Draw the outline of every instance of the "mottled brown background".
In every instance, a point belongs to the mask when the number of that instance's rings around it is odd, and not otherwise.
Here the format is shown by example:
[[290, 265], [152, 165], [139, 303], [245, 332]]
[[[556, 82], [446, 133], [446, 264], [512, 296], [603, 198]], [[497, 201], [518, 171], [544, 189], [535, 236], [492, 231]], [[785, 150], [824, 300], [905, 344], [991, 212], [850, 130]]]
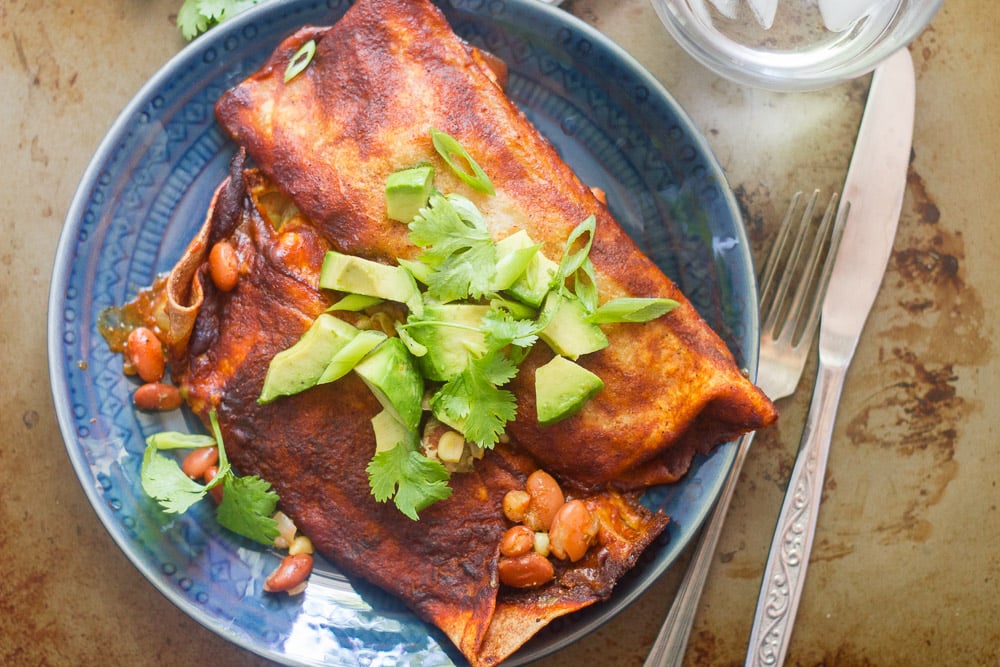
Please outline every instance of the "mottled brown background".
[[[815, 549], [789, 661], [799, 665], [975, 665], [1000, 663], [1000, 517], [997, 510], [997, 414], [1000, 366], [995, 338], [1000, 311], [1000, 192], [1000, 6], [993, 0], [948, 0], [933, 24], [911, 47], [917, 69], [917, 108], [913, 155], [898, 236], [885, 281], [848, 377], [835, 434]], [[225, 642], [189, 619], [151, 587], [115, 546], [90, 508], [69, 464], [55, 420], [49, 388], [44, 332], [47, 291], [55, 248], [70, 198], [91, 155], [119, 111], [149, 76], [183, 45], [172, 23], [181, 0], [107, 0], [89, 3], [0, 0], [0, 223], [0, 583], [0, 665], [184, 664], [257, 665], [266, 662]], [[868, 83], [866, 79], [818, 93], [783, 95], [751, 90], [721, 80], [695, 64], [663, 32], [647, 0], [569, 0], [563, 7], [613, 37], [665, 84], [708, 137], [737, 193], [757, 255], [766, 247], [791, 192], [801, 188], [836, 189], [844, 176]], [[781, 424], [757, 438], [735, 498], [687, 655], [689, 665], [742, 665], [763, 563], [807, 406], [808, 388], [783, 403]], [[678, 566], [604, 629], [541, 663], [641, 665], [680, 578]]]

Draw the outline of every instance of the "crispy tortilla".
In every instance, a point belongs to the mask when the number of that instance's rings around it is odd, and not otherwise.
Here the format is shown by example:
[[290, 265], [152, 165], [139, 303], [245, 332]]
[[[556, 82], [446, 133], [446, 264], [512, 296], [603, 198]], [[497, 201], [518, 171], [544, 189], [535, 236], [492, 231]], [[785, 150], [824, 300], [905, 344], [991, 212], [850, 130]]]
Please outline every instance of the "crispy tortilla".
[[[525, 478], [538, 466], [529, 456], [503, 445], [486, 454], [472, 472], [452, 476], [453, 496], [421, 511], [419, 523], [409, 520], [391, 505], [375, 502], [364, 470], [376, 446], [369, 419], [382, 408], [356, 375], [265, 405], [256, 403], [271, 357], [291, 345], [331, 301], [317, 288], [318, 268], [328, 245], [305, 218], [293, 216], [277, 232], [260, 199], [273, 193], [257, 171], [240, 172], [237, 160], [232, 177], [220, 188], [202, 229], [168, 279], [168, 311], [192, 325], [171, 334], [184, 345], [175, 348], [170, 364], [191, 408], [204, 419], [215, 408], [231, 460], [243, 474], [256, 474], [271, 482], [281, 498], [282, 508], [325, 556], [346, 574], [363, 578], [396, 594], [423, 618], [441, 628], [474, 665], [494, 665], [509, 655], [551, 620], [606, 598], [617, 580], [666, 526], [667, 516], [644, 509], [633, 496], [608, 491], [583, 498], [602, 523], [597, 545], [579, 563], [559, 565], [555, 581], [531, 591], [500, 591], [497, 571], [498, 543], [509, 525], [500, 508], [508, 490], [524, 487]], [[218, 292], [207, 277], [208, 239], [218, 227], [227, 228], [241, 262], [241, 280], [231, 293]], [[231, 187], [234, 180], [248, 184], [244, 191]], [[233, 208], [231, 196], [243, 204]]]

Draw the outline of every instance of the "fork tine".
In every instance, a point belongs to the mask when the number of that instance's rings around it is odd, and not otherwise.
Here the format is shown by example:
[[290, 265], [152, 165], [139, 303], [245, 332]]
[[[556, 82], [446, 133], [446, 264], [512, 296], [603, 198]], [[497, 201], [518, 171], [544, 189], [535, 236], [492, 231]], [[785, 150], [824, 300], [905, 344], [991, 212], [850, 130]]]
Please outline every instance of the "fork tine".
[[[819, 298], [807, 298], [807, 285], [812, 284], [812, 289], [808, 290], [810, 295], [824, 295], [830, 278], [848, 212], [849, 206], [838, 212], [837, 207], [839, 196], [834, 192], [825, 211], [814, 241], [803, 278], [803, 288], [798, 291], [789, 315], [790, 321], [797, 324], [793, 333], [792, 343], [796, 346], [802, 344], [809, 345], [819, 322], [823, 299]], [[807, 302], [810, 306], [806, 318], [802, 319], [802, 312]], [[827, 239], [829, 243], [821, 268], [820, 262]]]
[[766, 288], [770, 290], [778, 269], [782, 269], [783, 274], [768, 302], [762, 299], [761, 310], [766, 313], [762, 329], [775, 339], [780, 336], [788, 319], [785, 315], [788, 311], [784, 306], [786, 296], [792, 285], [809, 229], [820, 190], [814, 190], [807, 201], [804, 210], [799, 218], [791, 248], [787, 252], [787, 259], [782, 263], [780, 255], [785, 252], [785, 247], [788, 243], [788, 237], [793, 231], [793, 216], [801, 193], [796, 193], [791, 202], [782, 225], [780, 236], [768, 258], [765, 271], [770, 275]]
[[763, 311], [766, 302], [770, 299], [770, 294], [777, 269], [784, 251], [784, 247], [790, 234], [792, 215], [803, 192], [799, 191], [793, 195], [788, 208], [782, 221], [776, 238], [772, 245], [765, 261], [760, 280], [759, 294], [760, 298], [760, 307]]
[[760, 280], [759, 294], [760, 308], [762, 319], [766, 319], [766, 315], [770, 312], [770, 305], [774, 300], [773, 296], [774, 282], [780, 265], [785, 254], [785, 247], [791, 234], [793, 213], [803, 192], [799, 191], [793, 195], [781, 224], [776, 238], [772, 245], [765, 261]]

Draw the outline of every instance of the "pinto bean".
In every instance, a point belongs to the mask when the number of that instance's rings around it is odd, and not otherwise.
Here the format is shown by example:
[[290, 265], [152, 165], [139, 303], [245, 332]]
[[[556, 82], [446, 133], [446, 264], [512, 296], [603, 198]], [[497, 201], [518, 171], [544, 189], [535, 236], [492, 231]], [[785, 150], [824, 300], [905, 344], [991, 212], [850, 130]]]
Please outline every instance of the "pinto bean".
[[[218, 467], [213, 465], [207, 468], [204, 473], [203, 478], [204, 483], [207, 484], [214, 480], [218, 474]], [[209, 491], [216, 503], [221, 504], [223, 497], [223, 486], [220, 484], [209, 489]]]
[[212, 248], [209, 255], [209, 271], [213, 282], [218, 289], [224, 292], [231, 291], [237, 284], [239, 277], [239, 259], [233, 246], [227, 241], [223, 240], [216, 243]]
[[306, 581], [313, 567], [313, 559], [311, 555], [306, 553], [298, 553], [298, 554], [286, 556], [279, 565], [266, 579], [264, 585], [264, 590], [268, 592], [287, 592], [298, 587]]
[[523, 521], [531, 501], [531, 497], [525, 490], [511, 490], [505, 494], [503, 501], [503, 511], [505, 516], [511, 521], [517, 523]]
[[153, 331], [146, 327], [137, 327], [130, 332], [127, 339], [125, 350], [128, 362], [145, 383], [152, 383], [159, 382], [164, 376], [166, 363], [163, 346]]
[[158, 382], [151, 382], [140, 386], [133, 395], [133, 403], [137, 409], [151, 411], [167, 411], [177, 409], [183, 403], [178, 387]]
[[530, 551], [522, 555], [510, 558], [501, 558], [498, 563], [498, 572], [500, 580], [505, 585], [517, 588], [527, 588], [536, 587], [554, 579], [554, 568], [551, 562], [543, 556], [533, 551]]
[[213, 446], [199, 448], [194, 450], [185, 457], [181, 467], [183, 472], [191, 479], [199, 479], [203, 477], [208, 468], [217, 464], [219, 459], [218, 447]]
[[528, 478], [526, 482], [526, 490], [531, 499], [528, 509], [523, 521], [526, 526], [536, 531], [549, 531], [553, 517], [565, 501], [564, 493], [556, 480], [549, 474], [541, 470], [535, 470]]
[[499, 550], [501, 555], [509, 557], [519, 556], [533, 549], [535, 532], [523, 525], [515, 525], [506, 531], [499, 544]]
[[599, 521], [589, 510], [581, 500], [572, 500], [565, 503], [557, 512], [553, 519], [549, 533], [549, 545], [552, 555], [563, 560], [568, 559], [573, 562], [580, 560], [585, 554], [596, 538], [599, 528]]

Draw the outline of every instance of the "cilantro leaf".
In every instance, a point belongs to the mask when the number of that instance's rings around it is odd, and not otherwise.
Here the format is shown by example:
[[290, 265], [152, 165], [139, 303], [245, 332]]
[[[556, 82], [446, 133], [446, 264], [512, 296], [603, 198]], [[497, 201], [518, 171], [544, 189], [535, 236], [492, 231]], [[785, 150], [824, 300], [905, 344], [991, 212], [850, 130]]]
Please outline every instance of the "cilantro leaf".
[[235, 533], [266, 545], [271, 545], [278, 534], [277, 521], [272, 518], [279, 498], [271, 488], [269, 483], [256, 476], [242, 476], [228, 475], [223, 484], [223, 498], [217, 509], [217, 519], [220, 525]]
[[217, 24], [238, 14], [258, 4], [262, 0], [184, 0], [178, 12], [177, 25], [185, 39], [190, 40]]
[[200, 0], [184, 0], [178, 12], [176, 23], [178, 28], [186, 40], [191, 40], [195, 37], [209, 28], [210, 23], [208, 18], [201, 13], [198, 6]]
[[483, 325], [487, 338], [487, 345], [489, 349], [498, 350], [508, 345], [514, 345], [521, 348], [530, 348], [538, 339], [539, 326], [537, 321], [526, 319], [517, 319], [508, 311], [493, 308], [487, 313], [483, 320]]
[[443, 302], [486, 295], [490, 290], [496, 270], [497, 252], [484, 220], [473, 204], [464, 198], [456, 196], [445, 197], [438, 192], [430, 196], [427, 207], [421, 209], [409, 225], [411, 242], [424, 249], [418, 259], [434, 269], [425, 277], [429, 296]]
[[181, 514], [203, 498], [207, 490], [205, 486], [192, 480], [185, 475], [176, 461], [159, 453], [156, 446], [147, 442], [141, 468], [141, 484], [146, 494], [157, 501], [166, 512]]
[[[270, 490], [270, 484], [256, 476], [236, 477], [227, 457], [216, 411], [210, 412], [210, 425], [214, 436], [173, 432], [162, 432], [148, 436], [141, 469], [141, 483], [146, 494], [155, 499], [167, 513], [183, 513], [203, 498], [208, 490], [221, 484], [224, 490], [223, 499], [217, 510], [217, 519], [220, 525], [247, 538], [270, 545], [278, 533], [277, 523], [272, 517], [278, 501], [278, 495]], [[187, 477], [176, 461], [159, 453], [159, 449], [193, 449], [213, 445], [218, 447], [219, 458], [217, 475], [211, 482], [203, 485]]]
[[440, 462], [431, 460], [421, 454], [404, 443], [400, 443], [394, 447], [376, 454], [366, 468], [374, 497], [380, 502], [385, 502], [391, 498], [402, 513], [413, 520], [419, 520], [418, 512], [435, 502], [450, 497], [452, 490], [448, 484], [449, 474], [447, 470]]
[[490, 449], [499, 439], [507, 423], [516, 417], [516, 400], [512, 392], [499, 388], [517, 374], [517, 365], [502, 354], [492, 352], [478, 358], [472, 358], [463, 371], [444, 384], [431, 398], [431, 407], [436, 414], [443, 413], [445, 423], [461, 423], [465, 439]]

